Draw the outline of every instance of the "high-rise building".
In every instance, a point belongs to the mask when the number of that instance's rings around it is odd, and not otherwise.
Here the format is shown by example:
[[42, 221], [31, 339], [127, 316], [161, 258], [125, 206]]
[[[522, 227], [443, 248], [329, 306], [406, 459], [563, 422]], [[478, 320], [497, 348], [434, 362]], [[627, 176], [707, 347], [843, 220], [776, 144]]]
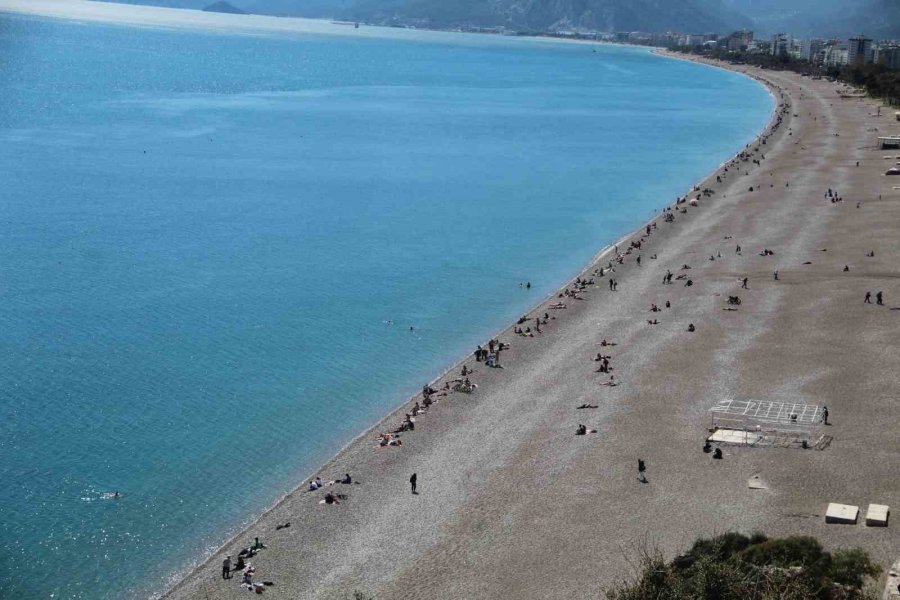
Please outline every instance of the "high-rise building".
[[822, 64], [827, 67], [840, 67], [848, 64], [848, 50], [843, 43], [835, 40], [826, 43], [821, 53], [822, 59]]
[[815, 39], [801, 40], [799, 57], [813, 63], [818, 63], [825, 43], [823, 40]]
[[792, 45], [792, 37], [790, 34], [782, 33], [777, 33], [773, 36], [771, 50], [772, 55], [779, 56], [787, 56], [790, 52]]
[[733, 32], [729, 37], [727, 37], [724, 44], [729, 51], [743, 51], [747, 49], [753, 40], [754, 35], [752, 31], [744, 30]]
[[870, 64], [873, 60], [873, 49], [872, 40], [861, 34], [849, 40], [848, 49], [848, 64], [856, 66], [861, 66], [866, 64]]
[[900, 46], [894, 45], [887, 45], [879, 48], [878, 57], [878, 63], [892, 69], [900, 69]]

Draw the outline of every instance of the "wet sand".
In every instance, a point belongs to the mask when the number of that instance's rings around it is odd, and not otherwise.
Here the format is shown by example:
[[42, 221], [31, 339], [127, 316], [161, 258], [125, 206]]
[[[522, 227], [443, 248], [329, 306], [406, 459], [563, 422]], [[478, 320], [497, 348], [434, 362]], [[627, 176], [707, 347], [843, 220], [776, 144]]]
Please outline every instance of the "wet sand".
[[[588, 598], [630, 573], [638, 549], [655, 545], [671, 556], [699, 537], [729, 530], [816, 536], [830, 547], [861, 546], [886, 568], [895, 559], [900, 543], [896, 528], [825, 525], [824, 512], [827, 502], [897, 504], [900, 482], [894, 472], [900, 453], [893, 408], [898, 380], [900, 282], [895, 262], [900, 248], [900, 194], [883, 174], [900, 152], [875, 150], [876, 135], [897, 130], [889, 110], [876, 118], [874, 100], [840, 100], [837, 84], [746, 68], [747, 72], [784, 91], [788, 107], [781, 127], [752, 157], [762, 163], [742, 162], [718, 184], [714, 176], [699, 185], [716, 191], [670, 223], [657, 219], [658, 228], [610, 274], [620, 283], [615, 293], [597, 276], [580, 301], [564, 298], [567, 310], [533, 310], [555, 316], [533, 339], [505, 331], [498, 338], [513, 345], [501, 355], [504, 369], [490, 369], [469, 359], [477, 392], [446, 395], [416, 420], [415, 431], [402, 434], [402, 448], [375, 448], [375, 432], [394, 430], [412, 401], [343, 451], [319, 471], [325, 481], [350, 472], [358, 484], [332, 487], [349, 497], [337, 507], [318, 504], [324, 493], [298, 489], [174, 588], [166, 598], [237, 598], [246, 595], [236, 579], [221, 580], [220, 562], [259, 536], [267, 547], [250, 561], [257, 567], [255, 581], [274, 581], [265, 596], [280, 598], [349, 598], [357, 590], [382, 598]], [[728, 397], [828, 405], [832, 424], [824, 430], [833, 440], [824, 450], [725, 446], [723, 461], [701, 452], [713, 403]], [[618, 387], [605, 387], [593, 356], [609, 353]], [[695, 285], [660, 285], [667, 270], [689, 276]], [[885, 293], [885, 307], [862, 303], [867, 290]], [[637, 458], [647, 460], [649, 484], [637, 482]], [[738, 311], [724, 311], [728, 294], [742, 296]], [[749, 490], [747, 480], [758, 474], [770, 489]], [[844, 199], [836, 204], [823, 197], [830, 186]], [[410, 493], [408, 477], [418, 472], [418, 496]], [[599, 433], [575, 437], [579, 422]], [[651, 302], [663, 306], [668, 299], [673, 307], [651, 314]], [[586, 274], [612, 259], [607, 252]], [[598, 404], [598, 409], [575, 410], [581, 404]], [[619, 247], [644, 236], [643, 228]], [[603, 338], [618, 344], [601, 348]]]

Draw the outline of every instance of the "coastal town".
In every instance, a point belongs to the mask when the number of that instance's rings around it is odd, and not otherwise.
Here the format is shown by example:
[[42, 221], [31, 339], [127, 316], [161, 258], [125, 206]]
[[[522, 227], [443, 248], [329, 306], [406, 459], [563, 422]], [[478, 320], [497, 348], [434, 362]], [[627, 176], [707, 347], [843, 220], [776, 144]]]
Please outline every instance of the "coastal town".
[[633, 32], [596, 35], [596, 40], [677, 49], [721, 50], [746, 53], [753, 55], [766, 55], [805, 61], [814, 66], [829, 68], [837, 68], [848, 66], [880, 65], [890, 69], [900, 69], [900, 42], [893, 40], [874, 40], [862, 34], [846, 39], [827, 39], [801, 38], [788, 33], [778, 33], [766, 38], [755, 37], [754, 31], [742, 30], [726, 35], [712, 33], [698, 34], [684, 34], [674, 33], [656, 34]]

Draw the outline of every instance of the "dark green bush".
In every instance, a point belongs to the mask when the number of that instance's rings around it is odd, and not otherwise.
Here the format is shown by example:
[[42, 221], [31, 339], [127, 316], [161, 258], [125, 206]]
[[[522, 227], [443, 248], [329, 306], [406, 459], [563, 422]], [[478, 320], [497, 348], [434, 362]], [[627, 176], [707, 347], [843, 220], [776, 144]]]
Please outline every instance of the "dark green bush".
[[875, 597], [867, 595], [863, 587], [867, 578], [875, 578], [881, 571], [862, 550], [838, 550], [833, 555], [824, 550], [816, 539], [808, 537], [769, 539], [759, 533], [750, 537], [735, 533], [729, 533], [714, 538], [698, 540], [686, 554], [667, 564], [659, 552], [647, 552], [641, 558], [639, 574], [635, 581], [625, 582], [605, 592], [607, 600], [859, 600]]

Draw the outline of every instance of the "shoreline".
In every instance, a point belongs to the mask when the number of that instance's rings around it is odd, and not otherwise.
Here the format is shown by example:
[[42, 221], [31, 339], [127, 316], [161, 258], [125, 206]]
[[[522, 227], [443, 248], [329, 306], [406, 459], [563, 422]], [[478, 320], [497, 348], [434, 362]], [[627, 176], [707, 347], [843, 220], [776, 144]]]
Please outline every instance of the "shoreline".
[[[822, 517], [827, 502], [889, 504], [900, 495], [900, 483], [881, 466], [900, 457], [890, 412], [900, 379], [888, 358], [900, 351], [893, 311], [861, 303], [862, 290], [885, 288], [889, 302], [900, 296], [892, 261], [897, 249], [891, 223], [900, 217], [900, 194], [885, 187], [882, 158], [869, 146], [874, 116], [867, 102], [836, 102], [835, 86], [784, 72], [739, 70], [776, 90], [781, 121], [773, 136], [771, 124], [741, 155], [699, 183], [715, 189], [711, 199], [702, 194], [699, 209], [683, 204], [648, 237], [639, 230], [622, 239], [644, 245], [616, 263], [613, 277], [622, 284], [618, 292], [591, 285], [536, 337], [517, 337], [503, 355], [505, 370], [486, 369], [469, 358], [479, 390], [471, 396], [453, 394], [435, 404], [398, 449], [375, 449], [361, 436], [320, 469], [324, 480], [350, 471], [361, 487], [336, 487], [350, 495], [341, 506], [323, 507], [317, 500], [325, 491], [292, 493], [165, 595], [172, 600], [200, 598], [210, 588], [225, 600], [247, 593], [236, 582], [219, 583], [217, 561], [257, 534], [268, 546], [253, 558], [257, 579], [275, 581], [267, 594], [293, 598], [348, 598], [356, 590], [375, 597], [442, 598], [587, 598], [629, 576], [634, 553], [649, 547], [673, 557], [700, 536], [732, 531], [815, 536], [827, 548], [854, 546], [867, 550], [878, 565], [893, 564], [900, 537], [889, 529], [826, 526]], [[710, 405], [729, 396], [830, 406], [829, 445], [809, 450], [723, 445], [723, 461], [710, 461], [699, 449], [708, 432]], [[617, 387], [606, 387], [592, 358], [599, 349], [611, 354]], [[649, 485], [634, 481], [635, 459], [647, 460]], [[693, 285], [659, 285], [667, 270], [694, 281]], [[724, 297], [737, 293], [745, 300], [738, 311], [725, 307]], [[405, 478], [419, 474], [419, 494], [411, 496]], [[574, 436], [577, 422], [583, 422], [598, 435]], [[665, 302], [656, 325], [646, 306]], [[827, 189], [837, 189], [848, 202], [827, 201]], [[748, 489], [748, 479], [763, 479], [766, 490]], [[401, 416], [403, 407], [389, 414], [382, 426]], [[608, 246], [595, 257], [593, 265], [609, 254]], [[598, 343], [600, 339], [616, 341], [615, 349]]]
[[[387, 431], [393, 428], [388, 424], [401, 421], [410, 403], [422, 398], [420, 392], [404, 400], [373, 424], [352, 438], [333, 455], [306, 475], [296, 486], [278, 498], [249, 524], [217, 547], [210, 555], [199, 562], [162, 593], [150, 597], [156, 599], [165, 599], [173, 597], [186, 581], [197, 575], [212, 564], [223, 550], [241, 538], [247, 538], [249, 533], [268, 516], [280, 508], [295, 495], [305, 493], [306, 484], [317, 475], [326, 471], [341, 461], [348, 452], [378, 431]], [[572, 285], [576, 278], [590, 278], [591, 272], [618, 247], [635, 238], [640, 238], [645, 229], [660, 219], [665, 211], [678, 205], [674, 201], [655, 210], [654, 216], [616, 240], [604, 246], [571, 276], [566, 278], [563, 285], [532, 305], [524, 314], [544, 312], [544, 308]], [[688, 188], [684, 195], [686, 199], [692, 192], [710, 182], [723, 167], [733, 162], [752, 145], [757, 144], [763, 137], [770, 135], [777, 122], [780, 104], [773, 85], [742, 72], [715, 65], [687, 60], [690, 62], [737, 73], [753, 80], [766, 89], [772, 100], [772, 106], [766, 126], [737, 152], [730, 156]], [[463, 356], [427, 383], [439, 390], [439, 385], [472, 359], [472, 353]], [[517, 324], [509, 324], [485, 338], [483, 343], [486, 348], [488, 339], [509, 339]], [[660, 49], [646, 49], [646, 51], [663, 59], [685, 60]]]

